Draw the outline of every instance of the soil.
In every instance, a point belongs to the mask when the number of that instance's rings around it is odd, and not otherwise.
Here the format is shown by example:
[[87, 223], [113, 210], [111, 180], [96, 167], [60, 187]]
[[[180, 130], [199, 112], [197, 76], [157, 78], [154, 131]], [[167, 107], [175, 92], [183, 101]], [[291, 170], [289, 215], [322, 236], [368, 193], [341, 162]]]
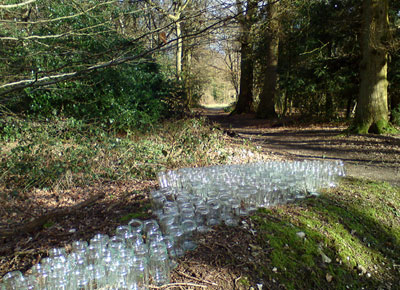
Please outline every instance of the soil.
[[[41, 190], [14, 196], [0, 196], [0, 277], [13, 270], [27, 271], [42, 258], [46, 256], [51, 248], [64, 246], [68, 249], [74, 240], [88, 240], [97, 233], [113, 235], [116, 226], [126, 223], [130, 215], [141, 212], [141, 218], [151, 218], [152, 211], [147, 209], [149, 192], [158, 186], [155, 181], [126, 181], [94, 184], [90, 187], [65, 189]], [[230, 116], [221, 110], [201, 110], [200, 112], [225, 131], [233, 144], [246, 140], [256, 145], [263, 154], [271, 159], [339, 159], [344, 160], [348, 176], [386, 181], [400, 186], [400, 136], [354, 135], [343, 134], [346, 126], [342, 124], [307, 125], [298, 123], [273, 122], [256, 119], [253, 115]], [[247, 289], [263, 285], [262, 289], [285, 289], [279, 282], [258, 275], [256, 265], [268, 261], [268, 249], [257, 246], [254, 230], [250, 220], [243, 220], [237, 228], [217, 227], [207, 234], [198, 237], [199, 245], [197, 249], [186, 254], [172, 272], [171, 284], [160, 288], [165, 289]], [[21, 230], [29, 223], [36, 226], [27, 231]], [[36, 223], [42, 216], [49, 217], [45, 223]]]
[[349, 127], [346, 123], [332, 124], [324, 124], [312, 125], [298, 122], [294, 119], [283, 121], [268, 121], [257, 119], [251, 114], [246, 114], [231, 116], [220, 109], [204, 109], [199, 112], [207, 116], [210, 120], [216, 123], [230, 135], [234, 137], [249, 140], [267, 154], [280, 156], [284, 159], [311, 159], [340, 160], [344, 161], [348, 176], [388, 182], [394, 185], [400, 186], [400, 135], [377, 135], [373, 134], [361, 135], [348, 135], [345, 130]]

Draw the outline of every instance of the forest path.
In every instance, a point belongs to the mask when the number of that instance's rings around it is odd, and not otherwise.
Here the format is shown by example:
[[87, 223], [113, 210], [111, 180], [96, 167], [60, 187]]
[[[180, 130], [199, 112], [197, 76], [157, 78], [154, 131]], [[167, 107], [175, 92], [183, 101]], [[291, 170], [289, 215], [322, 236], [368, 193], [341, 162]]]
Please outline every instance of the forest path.
[[340, 159], [344, 161], [348, 176], [353, 177], [379, 181], [385, 181], [400, 187], [400, 135], [385, 136], [369, 134], [365, 135], [347, 135], [343, 132], [347, 126], [326, 124], [325, 125], [281, 124], [255, 118], [253, 114], [247, 114], [231, 116], [222, 109], [200, 109], [199, 113], [213, 122], [218, 123], [221, 128], [236, 138], [247, 139], [257, 146], [260, 146], [261, 150], [269, 154], [277, 154], [284, 158], [301, 160], [306, 159], [322, 159], [331, 160]]

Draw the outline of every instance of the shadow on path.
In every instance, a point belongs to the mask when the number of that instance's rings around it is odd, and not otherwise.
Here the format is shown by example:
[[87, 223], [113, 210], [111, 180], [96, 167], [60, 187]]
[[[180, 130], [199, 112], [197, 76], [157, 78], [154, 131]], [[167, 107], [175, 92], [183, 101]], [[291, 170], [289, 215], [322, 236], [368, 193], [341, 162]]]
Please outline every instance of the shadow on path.
[[345, 135], [346, 125], [329, 124], [317, 125], [311, 125], [297, 124], [292, 120], [287, 121], [288, 125], [282, 122], [257, 119], [253, 114], [247, 114], [231, 116], [221, 109], [201, 109], [200, 113], [208, 118], [211, 122], [215, 122], [225, 131], [235, 138], [251, 140], [255, 145], [260, 147], [264, 152], [273, 153], [289, 159], [342, 159], [345, 163], [348, 175], [353, 177], [384, 181], [400, 186], [400, 136], [383, 136], [370, 134], [366, 135]]

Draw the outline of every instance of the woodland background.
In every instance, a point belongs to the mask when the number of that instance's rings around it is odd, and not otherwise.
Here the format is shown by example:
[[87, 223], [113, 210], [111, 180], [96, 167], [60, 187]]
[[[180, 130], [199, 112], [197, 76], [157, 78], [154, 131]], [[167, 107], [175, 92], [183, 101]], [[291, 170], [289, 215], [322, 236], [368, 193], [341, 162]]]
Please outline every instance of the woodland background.
[[[337, 188], [325, 191], [320, 198], [259, 211], [236, 228], [217, 227], [210, 235], [199, 237], [199, 248], [181, 259], [170, 281], [182, 283], [163, 288], [249, 289], [261, 284], [267, 289], [395, 289], [400, 282], [400, 191], [396, 180], [400, 180], [400, 142], [398, 132], [400, 121], [400, 2], [393, 0], [247, 0], [241, 1], [197, 0], [70, 1], [56, 0], [6, 0], [0, 2], [0, 275], [16, 269], [25, 273], [54, 247], [69, 247], [73, 240], [88, 240], [98, 232], [113, 235], [115, 227], [134, 217], [143, 219], [152, 217], [148, 192], [157, 187], [156, 172], [170, 169], [271, 160], [314, 159], [343, 159], [351, 174]], [[308, 239], [300, 241], [295, 234], [301, 230]], [[321, 259], [321, 251], [332, 259], [328, 264]]]

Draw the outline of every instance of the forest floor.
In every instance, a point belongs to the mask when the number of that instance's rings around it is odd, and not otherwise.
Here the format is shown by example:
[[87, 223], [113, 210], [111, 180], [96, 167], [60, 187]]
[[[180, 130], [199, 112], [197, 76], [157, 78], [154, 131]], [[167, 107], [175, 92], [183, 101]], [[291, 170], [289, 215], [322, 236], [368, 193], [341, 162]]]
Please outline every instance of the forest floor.
[[[50, 248], [65, 246], [68, 250], [73, 240], [88, 240], [97, 233], [112, 235], [116, 226], [126, 223], [132, 218], [148, 218], [152, 216], [149, 206], [149, 192], [157, 187], [156, 181], [130, 181], [93, 184], [89, 187], [69, 189], [39, 190], [9, 200], [0, 206], [1, 228], [17, 227], [22, 224], [36, 223], [37, 219], [45, 213], [52, 214], [56, 208], [61, 214], [52, 215], [44, 225], [38, 228], [33, 224], [30, 230], [11, 234], [6, 231], [0, 232], [0, 277], [6, 273], [14, 270], [27, 271], [43, 257], [47, 256]], [[340, 159], [344, 161], [349, 176], [385, 181], [395, 185], [400, 185], [400, 136], [379, 136], [373, 135], [357, 136], [344, 134], [345, 125], [320, 125], [284, 124], [270, 123], [256, 119], [251, 115], [230, 116], [222, 110], [201, 110], [197, 113], [205, 116], [226, 132], [232, 145], [248, 142], [254, 145], [268, 159], [280, 160], [295, 159]], [[245, 219], [238, 228], [217, 227], [211, 232], [199, 238], [199, 247], [193, 252], [187, 253], [180, 261], [178, 266], [172, 273], [171, 285], [155, 289], [251, 289], [288, 289], [276, 279], [265, 279], [258, 282], [256, 266], [268, 261], [268, 249], [263, 249], [257, 244], [252, 219]]]
[[371, 134], [365, 135], [347, 135], [345, 131], [349, 125], [343, 124], [315, 124], [297, 123], [293, 120], [274, 122], [268, 122], [256, 118], [251, 114], [246, 114], [231, 116], [222, 109], [200, 109], [199, 113], [206, 116], [212, 121], [217, 123], [232, 136], [248, 140], [269, 154], [278, 155], [286, 159], [297, 159], [301, 160], [308, 159], [343, 160], [346, 166], [348, 176], [388, 182], [392, 184], [400, 185], [400, 135], [393, 136], [387, 136]]

